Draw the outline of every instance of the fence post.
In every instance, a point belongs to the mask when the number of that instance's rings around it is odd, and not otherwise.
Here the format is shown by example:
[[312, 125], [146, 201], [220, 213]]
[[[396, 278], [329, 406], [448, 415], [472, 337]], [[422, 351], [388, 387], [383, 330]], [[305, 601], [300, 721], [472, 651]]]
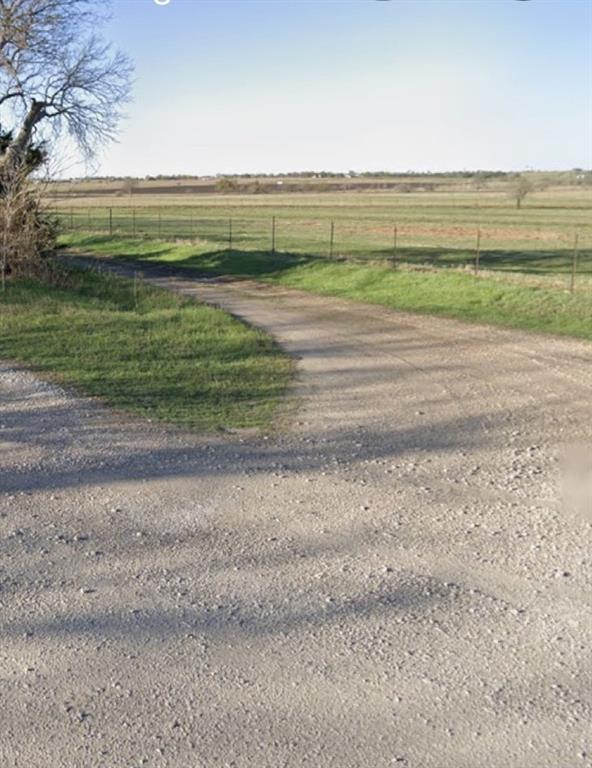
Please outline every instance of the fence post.
[[233, 222], [232, 218], [229, 218], [228, 240], [228, 249], [232, 251], [233, 237]]
[[398, 229], [396, 224], [394, 224], [393, 227], [393, 261], [397, 260], [396, 259], [397, 245]]
[[161, 239], [162, 231], [162, 213], [160, 209], [159, 208], [158, 215], [158, 239]]
[[276, 219], [275, 215], [273, 216], [272, 217], [272, 226], [271, 249], [271, 254], [275, 256], [276, 246]]
[[329, 257], [333, 259], [334, 247], [334, 222], [332, 219], [330, 227], [330, 238]]
[[136, 234], [136, 209], [132, 207], [132, 229], [133, 235], [135, 238]]
[[109, 235], [112, 236], [113, 234], [113, 213], [112, 208], [109, 208]]
[[571, 283], [570, 288], [571, 294], [575, 293], [575, 287], [577, 271], [578, 251], [579, 234], [576, 230], [574, 237], [574, 243], [572, 259]]
[[194, 213], [192, 209], [190, 212], [190, 238], [193, 242], [195, 239], [194, 216]]
[[73, 230], [74, 228], [74, 218], [73, 209], [71, 206], [70, 211], [70, 229]]
[[475, 274], [478, 274], [480, 266], [480, 251], [481, 235], [481, 231], [478, 227], [477, 233], [477, 237], [475, 257]]
[[134, 307], [134, 311], [137, 312], [138, 308], [138, 274], [136, 270], [134, 270], [133, 277], [133, 287]]

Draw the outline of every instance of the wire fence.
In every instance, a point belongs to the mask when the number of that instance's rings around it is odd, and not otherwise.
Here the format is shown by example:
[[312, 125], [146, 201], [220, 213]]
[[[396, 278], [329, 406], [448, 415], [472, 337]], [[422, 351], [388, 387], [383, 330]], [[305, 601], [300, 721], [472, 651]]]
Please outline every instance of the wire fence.
[[578, 287], [592, 290], [592, 248], [585, 247], [579, 232], [522, 229], [518, 228], [500, 230], [493, 227], [468, 225], [451, 227], [407, 224], [401, 225], [394, 221], [342, 218], [327, 216], [316, 218], [299, 218], [293, 215], [244, 216], [219, 214], [206, 216], [198, 209], [183, 208], [178, 210], [150, 208], [96, 207], [53, 210], [62, 231], [142, 239], [196, 243], [215, 251], [259, 251], [274, 255], [288, 254], [351, 260], [387, 260], [392, 264], [417, 268], [456, 268], [482, 274], [493, 272], [533, 281], [543, 280], [546, 285], [573, 291]]

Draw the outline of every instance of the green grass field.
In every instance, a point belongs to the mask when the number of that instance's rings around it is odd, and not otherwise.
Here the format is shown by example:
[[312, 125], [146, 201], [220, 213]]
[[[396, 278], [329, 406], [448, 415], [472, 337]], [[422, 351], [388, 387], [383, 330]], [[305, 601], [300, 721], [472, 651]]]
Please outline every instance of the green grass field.
[[291, 362], [263, 332], [251, 328], [220, 311], [143, 284], [135, 287], [132, 282], [84, 270], [72, 270], [65, 287], [50, 286], [33, 281], [8, 282], [6, 293], [0, 295], [0, 358], [18, 361], [121, 410], [203, 431], [236, 428], [268, 428], [276, 415], [291, 376]]
[[574, 294], [554, 288], [509, 281], [504, 276], [480, 277], [454, 270], [420, 270], [401, 267], [397, 269], [388, 264], [330, 260], [299, 254], [231, 250], [212, 250], [211, 246], [169, 243], [95, 235], [70, 235], [65, 238], [66, 244], [80, 251], [114, 257], [169, 263], [197, 270], [200, 274], [246, 277], [305, 290], [408, 311], [422, 312], [520, 329], [592, 339], [592, 292], [585, 289]]
[[571, 271], [575, 232], [579, 240], [577, 271], [583, 281], [592, 280], [592, 190], [588, 187], [557, 187], [531, 193], [518, 211], [507, 188], [497, 186], [483, 190], [459, 189], [436, 192], [351, 192], [255, 194], [145, 194], [129, 197], [90, 196], [58, 201], [60, 219], [65, 231], [106, 233], [162, 240], [185, 239], [214, 250], [229, 247], [243, 251], [271, 251], [274, 227], [276, 251], [325, 257], [331, 254], [330, 235], [333, 224], [333, 256], [360, 260], [395, 259], [400, 262], [441, 267], [470, 267], [474, 262], [479, 231], [481, 266], [485, 269], [546, 277], [568, 276]]

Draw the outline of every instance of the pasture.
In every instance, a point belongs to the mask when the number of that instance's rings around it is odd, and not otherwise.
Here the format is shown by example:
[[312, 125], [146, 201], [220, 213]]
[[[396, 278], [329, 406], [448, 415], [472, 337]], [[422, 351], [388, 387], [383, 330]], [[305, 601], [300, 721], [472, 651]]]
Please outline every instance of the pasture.
[[177, 185], [151, 194], [149, 185], [130, 193], [100, 184], [74, 187], [48, 197], [48, 204], [56, 211], [63, 231], [174, 241], [189, 241], [211, 252], [226, 250], [285, 253], [353, 260], [383, 260], [413, 266], [490, 270], [509, 276], [548, 281], [549, 287], [570, 288], [574, 266], [579, 286], [588, 288], [592, 275], [592, 187], [563, 184], [548, 185], [529, 194], [517, 210], [510, 182], [495, 182], [477, 188], [469, 182], [446, 184], [423, 192], [418, 185], [383, 190], [364, 187], [334, 191], [263, 193], [246, 192], [226, 194], [193, 191]]

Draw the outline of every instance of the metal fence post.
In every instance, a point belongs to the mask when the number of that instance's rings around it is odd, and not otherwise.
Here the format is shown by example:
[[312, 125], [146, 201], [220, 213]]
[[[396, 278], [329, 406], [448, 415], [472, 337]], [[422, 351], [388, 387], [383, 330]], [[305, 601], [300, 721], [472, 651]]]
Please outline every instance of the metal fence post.
[[334, 222], [332, 219], [330, 227], [330, 236], [329, 257], [333, 259], [334, 249]]
[[271, 249], [271, 254], [274, 255], [276, 250], [276, 219], [275, 215], [273, 216], [272, 217], [272, 226]]
[[480, 263], [480, 253], [481, 231], [478, 227], [477, 234], [476, 248], [475, 257], [475, 265], [474, 263], [475, 270], [475, 274], [479, 273]]
[[396, 224], [394, 224], [393, 227], [393, 260], [397, 259], [396, 258], [397, 247], [397, 243], [398, 229]]
[[228, 240], [228, 249], [232, 251], [233, 239], [233, 222], [232, 218], [229, 218]]
[[134, 309], [137, 313], [138, 307], [138, 274], [136, 270], [134, 270], [133, 275], [133, 291], [134, 305]]
[[572, 259], [571, 281], [570, 288], [571, 294], [575, 293], [575, 288], [577, 271], [578, 253], [579, 234], [576, 230], [574, 237], [574, 243]]

